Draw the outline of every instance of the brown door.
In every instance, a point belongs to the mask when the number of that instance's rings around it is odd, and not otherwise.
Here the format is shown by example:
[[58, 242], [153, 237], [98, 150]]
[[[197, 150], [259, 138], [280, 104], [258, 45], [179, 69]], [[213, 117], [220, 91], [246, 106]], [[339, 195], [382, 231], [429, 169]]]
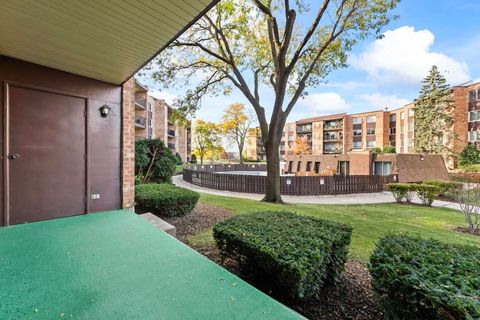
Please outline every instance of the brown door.
[[86, 99], [55, 93], [13, 86], [8, 88], [7, 123], [8, 156], [7, 161], [7, 202], [6, 206], [7, 214], [7, 224], [17, 224], [81, 214], [85, 214], [86, 178], [86, 119], [85, 115], [86, 105]]

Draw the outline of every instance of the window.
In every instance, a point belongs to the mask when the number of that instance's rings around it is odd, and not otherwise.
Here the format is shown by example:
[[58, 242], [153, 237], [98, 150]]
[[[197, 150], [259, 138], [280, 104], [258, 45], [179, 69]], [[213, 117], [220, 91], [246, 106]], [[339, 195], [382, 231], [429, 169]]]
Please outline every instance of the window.
[[353, 130], [353, 136], [361, 136], [362, 134], [362, 130]]
[[414, 115], [414, 109], [412, 108], [410, 109], [408, 109], [408, 115], [409, 117], [413, 117]]
[[292, 173], [292, 171], [293, 161], [289, 161], [288, 168], [288, 173]]
[[298, 161], [297, 164], [297, 172], [299, 172], [301, 167], [301, 161]]
[[477, 92], [474, 90], [470, 91], [469, 92], [469, 102], [472, 102], [476, 100], [477, 98]]
[[470, 111], [469, 113], [469, 117], [468, 121], [476, 121], [480, 120], [480, 111]]
[[367, 148], [374, 148], [376, 145], [376, 141], [367, 141]]
[[408, 139], [408, 145], [409, 147], [413, 146], [413, 139], [409, 138]]
[[480, 131], [470, 131], [468, 134], [468, 142], [473, 142], [480, 141]]
[[367, 128], [367, 135], [375, 135], [375, 128]]
[[396, 114], [391, 114], [389, 118], [390, 120], [390, 122], [396, 122]]
[[404, 126], [402, 126], [404, 125], [400, 126], [400, 133], [403, 134], [404, 132]]
[[314, 164], [314, 172], [318, 174], [320, 170], [320, 162], [317, 162], [317, 160]]
[[311, 166], [312, 162], [311, 161], [307, 161], [306, 167], [306, 171], [309, 172], [311, 171]]
[[349, 175], [349, 161], [338, 161], [337, 166], [337, 174], [344, 175], [344, 176]]
[[367, 116], [366, 121], [368, 123], [375, 123], [376, 121], [376, 116]]
[[152, 106], [150, 102], [148, 102], [147, 104], [147, 108], [150, 112], [152, 110]]
[[396, 127], [391, 127], [389, 130], [389, 134], [391, 135], [395, 135], [396, 133]]
[[373, 171], [374, 169], [374, 175], [379, 175], [383, 176], [390, 175], [391, 173], [391, 166], [392, 168], [391, 162], [377, 161], [375, 161]]
[[404, 115], [405, 117], [404, 112], [401, 112], [400, 115], [400, 119], [403, 120], [404, 120]]
[[354, 141], [353, 144], [353, 149], [361, 149], [363, 148], [363, 144], [362, 141]]
[[354, 117], [353, 119], [352, 117], [352, 123], [355, 125], [361, 124], [362, 122], [362, 118], [358, 117]]
[[413, 131], [414, 129], [414, 123], [413, 121], [409, 121], [408, 126], [408, 131]]

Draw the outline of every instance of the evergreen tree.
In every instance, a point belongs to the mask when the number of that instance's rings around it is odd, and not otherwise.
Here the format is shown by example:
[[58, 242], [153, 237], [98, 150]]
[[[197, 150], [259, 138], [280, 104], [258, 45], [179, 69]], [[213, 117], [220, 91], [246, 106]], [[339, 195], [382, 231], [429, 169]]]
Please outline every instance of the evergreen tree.
[[422, 82], [423, 84], [418, 98], [414, 105], [415, 119], [415, 132], [414, 143], [415, 151], [420, 153], [437, 154], [447, 154], [452, 153], [447, 143], [453, 138], [451, 128], [453, 124], [453, 120], [451, 116], [454, 106], [451, 94], [451, 90], [444, 76], [439, 72], [438, 68], [434, 65], [427, 76]]

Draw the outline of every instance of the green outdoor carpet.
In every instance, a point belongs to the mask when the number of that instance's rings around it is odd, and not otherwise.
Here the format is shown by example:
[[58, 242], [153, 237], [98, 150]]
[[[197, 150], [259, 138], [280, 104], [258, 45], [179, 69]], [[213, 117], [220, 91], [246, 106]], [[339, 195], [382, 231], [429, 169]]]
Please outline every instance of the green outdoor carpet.
[[175, 239], [151, 225], [130, 211], [120, 210], [0, 228], [0, 319], [163, 319], [167, 320], [208, 319], [302, 319], [300, 315], [272, 299]]

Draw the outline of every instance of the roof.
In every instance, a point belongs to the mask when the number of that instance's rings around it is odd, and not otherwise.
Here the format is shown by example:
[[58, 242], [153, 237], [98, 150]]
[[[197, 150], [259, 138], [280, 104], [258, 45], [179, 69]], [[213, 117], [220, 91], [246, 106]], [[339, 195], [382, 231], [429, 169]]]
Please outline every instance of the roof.
[[329, 120], [339, 119], [344, 117], [347, 114], [345, 113], [340, 113], [338, 114], [328, 115], [316, 117], [302, 119], [297, 121], [296, 123], [299, 124], [314, 122]]
[[0, 54], [14, 58], [114, 84], [121, 84], [133, 75], [215, 4], [218, 0], [147, 1], [143, 3], [139, 1], [75, 1], [53, 0], [23, 0], [21, 1], [2, 1], [0, 16]]

